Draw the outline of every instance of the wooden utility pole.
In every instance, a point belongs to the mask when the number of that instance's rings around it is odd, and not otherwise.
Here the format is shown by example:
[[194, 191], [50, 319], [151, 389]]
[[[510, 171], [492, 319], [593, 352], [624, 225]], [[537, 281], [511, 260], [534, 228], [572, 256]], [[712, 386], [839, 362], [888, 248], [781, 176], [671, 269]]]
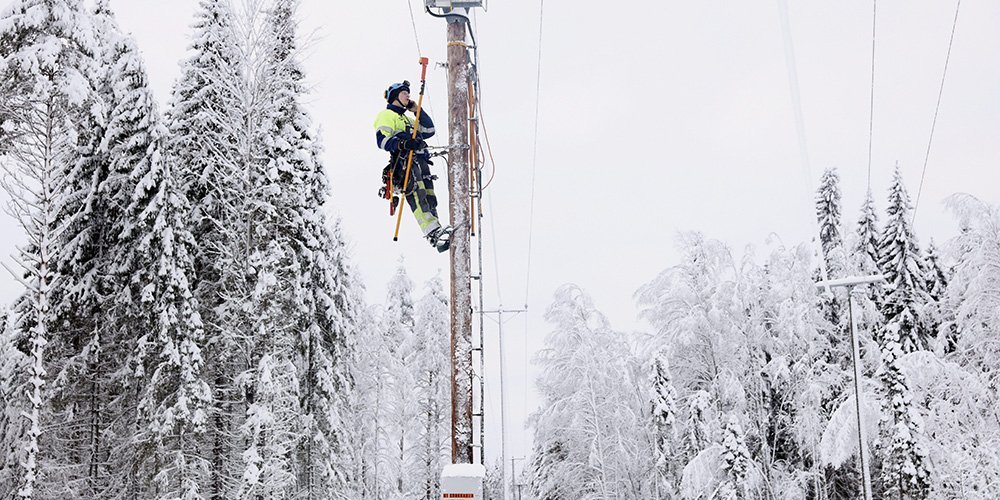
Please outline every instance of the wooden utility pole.
[[468, 146], [469, 67], [465, 20], [457, 16], [448, 18], [448, 66], [450, 151], [448, 174], [450, 219], [454, 229], [450, 244], [451, 274], [452, 418], [452, 464], [472, 464], [474, 459], [473, 448], [473, 388], [471, 262], [470, 225], [471, 221]]

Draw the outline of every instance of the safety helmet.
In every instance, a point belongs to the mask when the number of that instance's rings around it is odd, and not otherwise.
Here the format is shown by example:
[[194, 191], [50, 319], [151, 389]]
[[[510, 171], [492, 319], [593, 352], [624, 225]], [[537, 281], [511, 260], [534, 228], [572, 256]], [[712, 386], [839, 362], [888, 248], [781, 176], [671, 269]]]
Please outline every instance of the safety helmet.
[[405, 80], [400, 83], [395, 83], [389, 86], [389, 88], [385, 91], [384, 96], [388, 103], [392, 103], [397, 99], [399, 94], [403, 91], [410, 92], [410, 83]]

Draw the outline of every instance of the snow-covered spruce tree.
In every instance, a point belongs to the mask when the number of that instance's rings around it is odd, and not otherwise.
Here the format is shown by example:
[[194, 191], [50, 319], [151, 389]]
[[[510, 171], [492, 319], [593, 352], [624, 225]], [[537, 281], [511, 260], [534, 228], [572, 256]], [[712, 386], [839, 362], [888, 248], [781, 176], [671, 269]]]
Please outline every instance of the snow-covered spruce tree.
[[899, 498], [918, 499], [927, 498], [931, 484], [930, 463], [923, 430], [923, 422], [915, 403], [905, 375], [900, 364], [904, 351], [899, 339], [898, 324], [889, 324], [883, 334], [882, 345], [882, 365], [878, 374], [882, 382], [886, 406], [878, 448], [882, 459], [879, 481], [880, 498]]
[[[232, 262], [241, 262], [252, 271], [227, 275], [222, 284], [230, 303], [242, 300], [253, 304], [249, 310], [233, 308], [224, 312], [225, 322], [240, 332], [238, 342], [250, 363], [237, 371], [247, 418], [241, 428], [244, 440], [241, 462], [242, 472], [238, 491], [240, 496], [284, 496], [299, 491], [302, 486], [311, 494], [319, 494], [307, 468], [305, 485], [297, 484], [301, 477], [298, 461], [303, 432], [301, 415], [302, 396], [303, 354], [309, 355], [310, 342], [315, 350], [317, 342], [303, 341], [299, 327], [314, 325], [313, 320], [298, 315], [307, 308], [299, 292], [304, 270], [295, 252], [316, 236], [295, 222], [319, 208], [301, 203], [312, 186], [302, 181], [303, 172], [313, 172], [311, 145], [302, 143], [300, 131], [286, 129], [287, 121], [298, 117], [296, 86], [285, 65], [294, 63], [282, 59], [286, 34], [294, 40], [294, 30], [285, 30], [281, 13], [270, 12], [262, 24], [256, 20], [265, 3], [255, 0], [245, 3], [236, 25], [240, 52], [238, 63], [241, 78], [228, 80], [226, 86], [237, 121], [230, 126], [230, 135], [236, 139], [236, 157], [221, 157], [224, 170], [235, 174], [231, 186], [243, 190], [231, 193], [237, 217], [227, 229], [226, 239], [234, 243], [225, 249]], [[288, 159], [304, 158], [307, 165], [296, 172], [297, 163]], [[292, 144], [282, 144], [288, 139], [300, 139]], [[329, 367], [319, 356], [312, 358]], [[307, 434], [318, 435], [310, 428]]]
[[300, 404], [303, 417], [302, 439], [299, 445], [296, 468], [299, 472], [299, 490], [316, 495], [327, 495], [342, 491], [348, 486], [354, 465], [350, 458], [350, 444], [345, 429], [348, 396], [352, 382], [349, 359], [355, 336], [360, 336], [362, 289], [348, 261], [348, 253], [338, 222], [328, 231], [320, 206], [315, 206], [315, 225], [308, 226], [315, 238], [301, 240], [300, 269], [304, 270], [299, 281], [306, 313], [301, 316], [299, 355]]
[[689, 396], [687, 403], [687, 420], [685, 444], [689, 455], [693, 457], [710, 446], [712, 439], [713, 407], [711, 394], [705, 391], [696, 391]]
[[840, 277], [844, 271], [843, 258], [843, 239], [842, 235], [840, 178], [835, 168], [830, 168], [825, 171], [821, 179], [819, 188], [816, 195], [816, 214], [820, 232], [819, 237], [829, 279]]
[[542, 373], [538, 381], [542, 402], [539, 410], [531, 416], [530, 421], [543, 454], [557, 445], [566, 458], [556, 462], [549, 456], [530, 462], [546, 469], [532, 472], [532, 476], [546, 479], [532, 482], [546, 489], [555, 482], [560, 484], [555, 494], [565, 498], [647, 498], [652, 495], [650, 478], [655, 466], [650, 453], [647, 413], [648, 399], [634, 389], [642, 383], [633, 376], [629, 361], [634, 357], [624, 336], [612, 330], [605, 317], [595, 310], [589, 297], [574, 285], [565, 285], [557, 290], [554, 302], [547, 311], [546, 319], [555, 326], [538, 358]]
[[531, 455], [531, 459], [525, 472], [527, 479], [527, 484], [533, 498], [541, 500], [567, 500], [574, 498], [571, 494], [573, 485], [564, 483], [561, 473], [565, 470], [564, 466], [568, 456], [561, 442], [555, 441], [542, 444], [536, 441]]
[[882, 362], [878, 375], [881, 382], [886, 410], [878, 448], [882, 459], [880, 485], [884, 496], [906, 495], [911, 498], [925, 498], [929, 489], [930, 473], [920, 416], [909, 390], [905, 375], [897, 364], [903, 354], [926, 348], [931, 337], [922, 316], [924, 305], [930, 300], [926, 291], [926, 278], [915, 236], [911, 227], [911, 208], [900, 170], [897, 165], [889, 198], [888, 215], [879, 246], [879, 267], [886, 276], [887, 285], [882, 308], [885, 324], [880, 330], [879, 340]]
[[[879, 266], [879, 239], [881, 232], [878, 221], [878, 216], [872, 194], [869, 189], [866, 196], [856, 223], [856, 230], [849, 259], [851, 272], [859, 276], [867, 276], [881, 274]], [[883, 295], [884, 291], [883, 287], [878, 285], [870, 285], [863, 288], [864, 294], [855, 294], [856, 304], [858, 308], [855, 312], [858, 316], [858, 325], [861, 331], [870, 332], [883, 323], [881, 307], [884, 301]], [[877, 352], [865, 357], [878, 359]], [[862, 347], [866, 354], [869, 350], [864, 344]]]
[[674, 459], [675, 451], [679, 449], [678, 436], [676, 425], [677, 415], [677, 393], [672, 383], [667, 352], [662, 350], [654, 359], [650, 371], [650, 398], [652, 421], [652, 430], [654, 437], [654, 453], [659, 491], [666, 493], [676, 481], [676, 466]]
[[413, 373], [420, 426], [415, 447], [415, 468], [413, 480], [416, 497], [431, 500], [440, 498], [440, 476], [443, 466], [449, 462], [450, 408], [450, 313], [447, 296], [439, 275], [426, 283], [426, 293], [416, 305], [415, 346]]
[[[85, 389], [93, 387], [86, 367], [95, 330], [82, 313], [97, 302], [94, 268], [85, 264], [92, 258], [99, 232], [90, 230], [102, 223], [89, 220], [99, 178], [93, 156], [96, 133], [102, 111], [91, 84], [94, 39], [86, 12], [78, 0], [19, 0], [6, 7], [0, 17], [0, 95], [4, 95], [0, 120], [3, 127], [0, 150], [6, 158], [5, 186], [12, 198], [11, 212], [28, 235], [28, 245], [21, 250], [18, 260], [24, 271], [16, 274], [28, 290], [19, 302], [17, 334], [30, 346], [31, 366], [29, 401], [25, 411], [29, 424], [23, 474], [20, 486], [20, 496], [89, 495], [102, 473], [98, 466], [106, 450], [100, 450], [100, 428], [94, 424], [95, 398], [86, 399]], [[78, 309], [69, 307], [76, 300], [80, 300]]]
[[[223, 337], [214, 344], [250, 362], [245, 364], [228, 363], [224, 354], [214, 377], [215, 390], [231, 393], [216, 410], [245, 414], [244, 422], [213, 420], [218, 461], [232, 464], [220, 467], [213, 487], [240, 495], [292, 494], [326, 495], [344, 481], [337, 431], [341, 428], [336, 394], [349, 383], [339, 361], [352, 330], [356, 295], [337, 240], [322, 213], [328, 186], [319, 157], [321, 150], [302, 105], [304, 90], [295, 39], [295, 1], [277, 1], [263, 17], [265, 2], [255, 1], [244, 4], [244, 11], [235, 16], [225, 2], [204, 2], [196, 53], [175, 93], [177, 152], [189, 170], [188, 196], [194, 204], [197, 238], [205, 243], [198, 269], [200, 301], [215, 300], [203, 307], [210, 338]], [[227, 425], [238, 425], [243, 442], [225, 439]], [[202, 113], [189, 119], [192, 110]]]
[[27, 452], [28, 421], [22, 415], [30, 404], [26, 397], [28, 392], [27, 375], [30, 371], [30, 357], [18, 347], [19, 339], [15, 337], [15, 321], [9, 310], [3, 310], [0, 314], [0, 498], [15, 498], [22, 475], [22, 465], [25, 461]]
[[925, 318], [926, 326], [939, 341], [941, 352], [949, 353], [954, 351], [957, 341], [957, 326], [955, 322], [954, 313], [947, 300], [947, 287], [950, 280], [949, 273], [942, 264], [941, 256], [937, 247], [931, 239], [924, 256], [924, 268], [927, 273], [927, 280], [926, 287], [929, 299], [925, 309]]
[[748, 498], [748, 492], [747, 482], [752, 461], [745, 441], [745, 437], [742, 427], [735, 416], [730, 415], [723, 428], [722, 449], [721, 459], [727, 478], [720, 487], [719, 498], [725, 499]]
[[187, 227], [188, 206], [176, 178], [176, 167], [164, 155], [167, 131], [159, 117], [141, 57], [134, 41], [119, 34], [106, 1], [101, 1], [95, 16], [109, 44], [104, 51], [106, 74], [104, 85], [111, 116], [100, 147], [109, 161], [108, 192], [112, 207], [121, 213], [111, 223], [113, 242], [110, 273], [116, 280], [113, 305], [105, 313], [127, 333], [120, 343], [129, 350], [118, 363], [128, 362], [125, 373], [132, 379], [119, 382], [130, 389], [119, 395], [113, 406], [120, 413], [114, 434], [130, 438], [114, 452], [113, 465], [120, 472], [117, 496], [153, 498], [198, 498], [207, 477], [207, 462], [199, 450], [212, 396], [203, 375], [203, 328], [192, 293], [194, 239]]
[[922, 310], [929, 299], [926, 289], [926, 277], [916, 237], [911, 228], [911, 206], [898, 165], [890, 189], [886, 223], [879, 244], [878, 254], [880, 258], [878, 266], [886, 278], [885, 293], [882, 308], [885, 323], [889, 326], [894, 326], [904, 353], [927, 347], [932, 333], [924, 326]]
[[[483, 498], [504, 499], [504, 493], [503, 485], [501, 481], [502, 466], [499, 462], [495, 462], [492, 466], [486, 466], [486, 475], [483, 482]], [[435, 497], [428, 497], [436, 499], [442, 497], [439, 495]]]
[[[819, 272], [817, 278], [822, 279], [843, 278], [848, 268], [842, 235], [840, 178], [835, 168], [829, 168], [824, 173], [817, 191], [815, 207], [819, 233], [820, 244], [823, 255], [819, 257], [825, 273]], [[846, 330], [846, 313], [844, 300], [833, 290], [823, 290], [820, 306], [829, 323], [838, 326], [831, 331], [835, 343], [843, 337], [842, 333]], [[844, 357], [844, 348], [835, 353], [840, 357]]]
[[881, 231], [878, 226], [878, 217], [873, 196], [870, 189], [866, 194], [857, 223], [856, 231], [857, 235], [856, 243], [852, 253], [854, 257], [855, 267], [860, 274], [867, 275], [876, 274], [878, 270], [879, 256], [879, 238]]
[[[373, 337], [372, 328], [377, 322], [368, 315], [363, 299], [364, 287], [349, 260], [349, 251], [338, 220], [328, 232], [315, 225], [319, 236], [314, 242], [324, 251], [310, 254], [316, 263], [306, 283], [313, 283], [312, 291], [315, 307], [306, 317], [311, 323], [306, 331], [318, 331], [320, 343], [311, 345], [312, 361], [306, 363], [307, 381], [310, 363], [313, 367], [312, 373], [317, 382], [301, 392], [313, 404], [303, 403], [303, 410], [312, 414], [314, 429], [304, 433], [311, 436], [314, 444], [306, 449], [307, 453], [299, 467], [306, 470], [311, 466], [322, 471], [318, 481], [314, 473], [311, 482], [300, 482], [300, 488], [306, 484], [316, 484], [329, 489], [335, 498], [356, 498], [354, 485], [365, 484], [364, 474], [357, 474], [359, 464], [366, 459], [357, 460], [356, 450], [363, 450], [372, 437], [365, 430], [370, 421], [360, 424], [364, 413], [358, 414], [354, 406], [355, 369], [352, 360], [357, 359], [357, 350], [362, 338]], [[316, 217], [323, 219], [317, 207]], [[308, 460], [309, 451], [315, 457]]]
[[[211, 477], [203, 490], [206, 497], [234, 496], [243, 473], [240, 454], [245, 443], [236, 438], [245, 419], [243, 388], [237, 385], [236, 376], [247, 368], [247, 361], [239, 362], [245, 345], [240, 342], [249, 337], [246, 323], [233, 324], [231, 316], [247, 305], [245, 296], [235, 297], [230, 289], [242, 280], [250, 251], [243, 237], [247, 229], [238, 227], [246, 219], [242, 212], [245, 197], [251, 195], [244, 182], [243, 169], [231, 168], [240, 158], [233, 126], [242, 122], [236, 111], [233, 88], [240, 84], [240, 51], [236, 40], [234, 15], [227, 1], [220, 0], [201, 0], [197, 14], [190, 56], [181, 66], [181, 76], [175, 85], [168, 115], [170, 138], [168, 145], [169, 161], [177, 165], [181, 187], [191, 207], [189, 222], [197, 244], [192, 289], [204, 327], [206, 345], [211, 346], [202, 356], [213, 361], [208, 367], [208, 378], [215, 402], [211, 410], [208, 429]], [[238, 262], [232, 252], [243, 250]]]
[[338, 394], [346, 390], [349, 379], [343, 360], [350, 336], [355, 335], [360, 296], [339, 227], [331, 227], [324, 213], [330, 186], [321, 159], [322, 149], [310, 116], [302, 106], [307, 94], [297, 41], [297, 0], [277, 0], [268, 12], [265, 24], [269, 42], [263, 66], [269, 68], [261, 80], [270, 90], [265, 94], [274, 102], [267, 114], [266, 154], [269, 160], [267, 174], [277, 176], [276, 186], [281, 190], [280, 204], [275, 207], [284, 223], [276, 228], [287, 241], [294, 264], [289, 277], [294, 287], [299, 314], [296, 329], [302, 332], [297, 350], [301, 406], [304, 413], [302, 439], [296, 452], [299, 489], [309, 495], [325, 495], [343, 485], [346, 473], [340, 446], [344, 445]]
[[101, 77], [100, 54], [90, 13], [82, 2], [68, 2], [64, 4], [72, 10], [78, 32], [75, 40], [81, 53], [80, 68], [87, 77], [85, 91], [89, 96], [86, 109], [76, 127], [78, 133], [74, 138], [78, 159], [62, 171], [65, 183], [58, 216], [62, 229], [60, 236], [63, 247], [53, 291], [52, 312], [66, 333], [48, 346], [48, 353], [58, 369], [54, 369], [50, 411], [53, 419], [61, 423], [51, 433], [54, 448], [65, 458], [58, 459], [61, 465], [52, 468], [67, 473], [65, 486], [57, 480], [45, 482], [53, 495], [63, 495], [68, 490], [84, 496], [104, 497], [115, 478], [108, 466], [117, 438], [109, 429], [116, 417], [116, 410], [109, 407], [120, 387], [115, 380], [122, 359], [118, 331], [102, 317], [115, 284], [113, 277], [105, 272], [109, 263], [109, 249], [113, 244], [110, 226], [118, 215], [107, 196], [108, 163], [99, 146], [107, 120], [104, 98], [99, 91]]

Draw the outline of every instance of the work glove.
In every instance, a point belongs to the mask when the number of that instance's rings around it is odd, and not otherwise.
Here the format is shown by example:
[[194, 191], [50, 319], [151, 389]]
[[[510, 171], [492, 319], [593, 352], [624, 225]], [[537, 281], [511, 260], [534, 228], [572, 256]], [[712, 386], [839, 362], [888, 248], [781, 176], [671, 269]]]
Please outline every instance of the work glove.
[[415, 151], [423, 149], [426, 145], [425, 141], [419, 138], [406, 138], [400, 142], [399, 149], [405, 151]]
[[407, 105], [406, 107], [408, 110], [415, 111], [417, 106], [417, 105], [416, 101], [412, 100], [409, 100]]

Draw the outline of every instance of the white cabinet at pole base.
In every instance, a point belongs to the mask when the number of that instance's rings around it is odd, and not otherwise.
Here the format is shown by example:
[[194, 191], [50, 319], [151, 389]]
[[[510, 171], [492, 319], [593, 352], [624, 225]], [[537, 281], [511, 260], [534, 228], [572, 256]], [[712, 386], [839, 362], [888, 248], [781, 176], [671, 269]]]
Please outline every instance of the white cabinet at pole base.
[[477, 464], [451, 464], [444, 467], [441, 478], [442, 500], [484, 500], [483, 491], [483, 485], [486, 471], [484, 466]]

